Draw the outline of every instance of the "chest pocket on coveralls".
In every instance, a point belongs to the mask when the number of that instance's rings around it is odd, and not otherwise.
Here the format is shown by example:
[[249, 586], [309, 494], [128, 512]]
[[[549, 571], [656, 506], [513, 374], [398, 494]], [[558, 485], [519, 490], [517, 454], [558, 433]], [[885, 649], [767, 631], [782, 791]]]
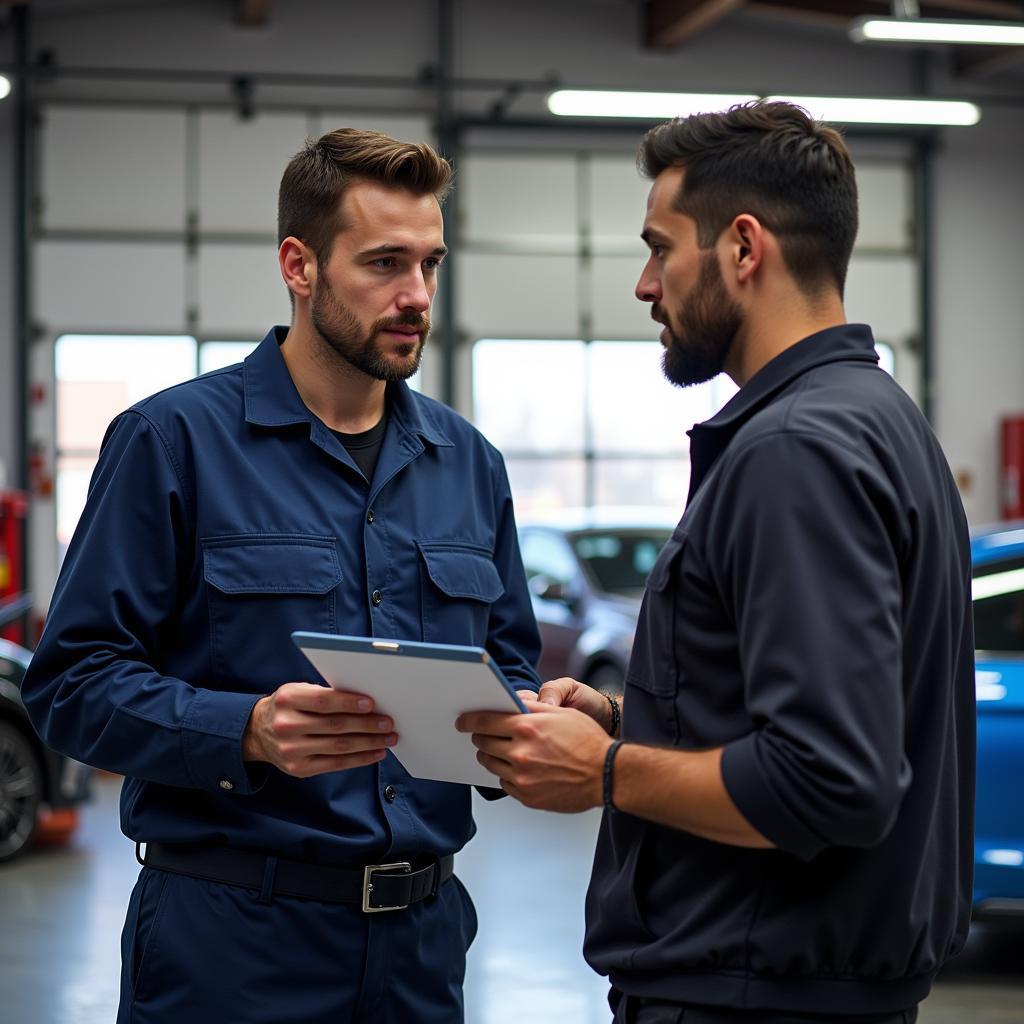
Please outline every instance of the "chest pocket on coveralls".
[[[336, 632], [336, 589], [342, 578], [334, 538], [311, 535], [263, 534], [208, 538], [203, 540], [204, 577], [208, 587], [212, 666], [219, 679], [238, 679], [243, 690], [262, 692], [261, 680], [273, 665], [275, 677], [286, 665], [283, 660], [291, 655], [290, 633], [295, 630]], [[297, 650], [296, 668], [304, 666], [304, 660]]]
[[421, 557], [421, 613], [422, 637], [424, 641], [481, 646], [485, 645], [491, 606], [504, 592], [504, 587], [489, 550], [482, 547], [446, 542], [418, 542]]
[[675, 656], [675, 622], [681, 557], [685, 547], [686, 535], [673, 534], [663, 547], [647, 579], [641, 618], [643, 635], [638, 632], [626, 682], [655, 696], [672, 698], [676, 695], [678, 686], [678, 668]]

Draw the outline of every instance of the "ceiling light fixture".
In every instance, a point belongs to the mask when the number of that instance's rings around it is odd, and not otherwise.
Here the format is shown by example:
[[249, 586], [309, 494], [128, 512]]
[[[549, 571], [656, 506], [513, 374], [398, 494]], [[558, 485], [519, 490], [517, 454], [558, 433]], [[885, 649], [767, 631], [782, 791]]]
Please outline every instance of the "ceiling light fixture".
[[2, 100], [10, 94], [11, 88], [10, 80], [6, 77], [0, 74], [0, 100]]
[[767, 99], [790, 102], [807, 110], [815, 119], [834, 123], [857, 124], [939, 126], [971, 126], [977, 124], [981, 116], [980, 108], [976, 104], [964, 101], [908, 98], [871, 98], [792, 96], [772, 96]]
[[[761, 97], [750, 94], [662, 93], [585, 90], [559, 90], [548, 95], [548, 108], [551, 113], [562, 116], [655, 120], [661, 120], [726, 109], [736, 104], [753, 101]], [[977, 105], [965, 101], [924, 99], [789, 96], [775, 95], [767, 99], [791, 102], [804, 108], [818, 120], [848, 124], [947, 126], [969, 126], [978, 123], [982, 113]]]
[[1024, 23], [989, 21], [971, 21], [862, 16], [851, 22], [848, 30], [851, 40], [860, 43], [883, 43], [1024, 46]]
[[547, 102], [549, 112], [562, 116], [627, 118], [639, 119], [664, 119], [725, 109], [733, 105], [756, 100], [758, 96], [751, 94], [725, 94], [634, 92], [589, 90], [557, 90], [549, 95]]

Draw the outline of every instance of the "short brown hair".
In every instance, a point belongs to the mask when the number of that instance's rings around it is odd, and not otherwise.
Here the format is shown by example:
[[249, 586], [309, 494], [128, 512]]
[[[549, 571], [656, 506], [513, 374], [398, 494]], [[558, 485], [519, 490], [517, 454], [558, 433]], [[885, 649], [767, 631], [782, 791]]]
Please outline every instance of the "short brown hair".
[[790, 103], [758, 101], [733, 107], [724, 112], [698, 114], [664, 123], [647, 132], [637, 157], [641, 173], [652, 179], [671, 166], [683, 166], [686, 174], [674, 207], [697, 221], [699, 246], [709, 249], [737, 215], [750, 213], [778, 238], [786, 265], [800, 289], [815, 297], [831, 283], [842, 294], [858, 224], [857, 191], [852, 160], [839, 132], [812, 119], [806, 111]]
[[288, 236], [297, 237], [312, 249], [321, 263], [328, 259], [334, 238], [342, 228], [340, 209], [345, 190], [355, 181], [364, 180], [406, 190], [417, 196], [434, 194], [441, 203], [451, 187], [454, 173], [450, 163], [425, 143], [400, 142], [380, 132], [340, 127], [316, 139], [309, 139], [302, 150], [291, 159], [281, 179], [278, 203], [278, 245]]

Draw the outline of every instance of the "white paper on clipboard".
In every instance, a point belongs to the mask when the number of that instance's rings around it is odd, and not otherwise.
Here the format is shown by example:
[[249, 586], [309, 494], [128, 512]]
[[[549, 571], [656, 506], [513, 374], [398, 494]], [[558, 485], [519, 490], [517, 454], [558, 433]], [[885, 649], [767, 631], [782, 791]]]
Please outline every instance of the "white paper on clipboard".
[[479, 763], [469, 734], [459, 733], [453, 725], [460, 714], [470, 711], [522, 712], [527, 711], [510, 684], [487, 653], [479, 648], [302, 632], [294, 632], [291, 638], [324, 679], [336, 689], [366, 694], [374, 699], [375, 709], [393, 718], [399, 741], [391, 749], [411, 777], [491, 787], [500, 786], [498, 778]]

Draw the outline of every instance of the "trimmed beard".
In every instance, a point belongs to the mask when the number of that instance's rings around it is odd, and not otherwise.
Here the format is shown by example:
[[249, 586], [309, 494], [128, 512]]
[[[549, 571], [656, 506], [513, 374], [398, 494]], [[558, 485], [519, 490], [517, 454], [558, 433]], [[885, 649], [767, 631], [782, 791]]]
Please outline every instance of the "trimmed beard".
[[725, 286], [716, 253], [712, 251], [702, 254], [699, 278], [680, 304], [677, 320], [681, 325], [678, 335], [656, 304], [652, 311], [657, 319], [663, 319], [669, 335], [662, 360], [663, 373], [672, 384], [682, 387], [707, 382], [723, 371], [730, 351], [744, 320], [743, 308], [731, 298]]
[[[328, 348], [359, 371], [377, 380], [394, 381], [407, 379], [415, 374], [419, 368], [425, 341], [430, 329], [430, 321], [427, 316], [411, 312], [374, 321], [367, 332], [354, 313], [338, 299], [325, 277], [320, 276], [311, 304], [311, 320], [313, 326]], [[377, 342], [379, 332], [401, 326], [417, 328], [421, 335], [407, 344], [398, 346], [399, 355], [412, 355], [412, 361], [406, 364], [395, 365], [381, 352]]]

